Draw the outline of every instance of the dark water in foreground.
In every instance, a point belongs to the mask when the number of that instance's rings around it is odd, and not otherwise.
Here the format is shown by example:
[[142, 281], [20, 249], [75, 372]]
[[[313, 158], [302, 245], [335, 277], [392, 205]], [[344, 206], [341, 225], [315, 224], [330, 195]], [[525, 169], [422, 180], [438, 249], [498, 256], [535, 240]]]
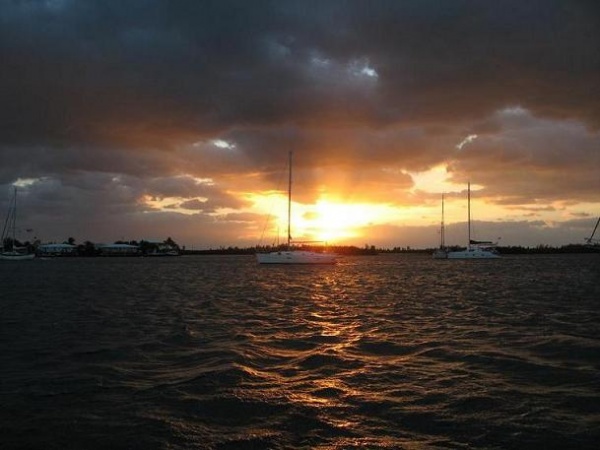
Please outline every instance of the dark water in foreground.
[[60, 259], [0, 264], [0, 448], [70, 449], [123, 448], [141, 449], [436, 448], [465, 449], [595, 448], [600, 440], [600, 254], [556, 256], [515, 256], [496, 261], [434, 261], [426, 256], [402, 255], [347, 258], [336, 267], [265, 267], [256, 265], [252, 257], [203, 257], [115, 259]]

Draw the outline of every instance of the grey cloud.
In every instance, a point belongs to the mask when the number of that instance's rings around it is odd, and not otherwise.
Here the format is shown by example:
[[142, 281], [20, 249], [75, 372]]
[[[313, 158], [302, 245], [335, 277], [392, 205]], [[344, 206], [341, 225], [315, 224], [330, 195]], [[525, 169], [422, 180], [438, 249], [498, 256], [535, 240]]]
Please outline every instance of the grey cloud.
[[[64, 2], [62, 7], [51, 8], [43, 2], [16, 2], [10, 5], [3, 25], [1, 52], [5, 63], [2, 122], [4, 139], [12, 144], [35, 141], [66, 143], [81, 140], [147, 145], [153, 141], [164, 146], [240, 124], [281, 124], [290, 120], [317, 125], [321, 122], [361, 122], [373, 125], [407, 121], [469, 120], [515, 101], [543, 114], [580, 117], [598, 126], [598, 105], [589, 93], [600, 65], [600, 57], [592, 42], [600, 42], [596, 12], [590, 3], [536, 2], [502, 2], [493, 4], [469, 1], [440, 3], [434, 2], [317, 2], [87, 2]], [[334, 67], [345, 67], [353, 61], [368, 60], [379, 73], [377, 90], [365, 97], [354, 85], [337, 88], [323, 86], [307, 72], [315, 54], [331, 63], [322, 72], [343, 85]], [[265, 41], [282, 49], [278, 59], [265, 49]]]

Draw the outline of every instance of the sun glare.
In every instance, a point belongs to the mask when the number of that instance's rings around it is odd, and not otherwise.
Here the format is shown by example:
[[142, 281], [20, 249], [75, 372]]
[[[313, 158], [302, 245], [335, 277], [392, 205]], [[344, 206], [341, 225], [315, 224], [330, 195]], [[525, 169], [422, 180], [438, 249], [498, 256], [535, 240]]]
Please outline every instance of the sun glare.
[[[318, 241], [330, 244], [342, 244], [350, 242], [364, 235], [365, 229], [372, 225], [384, 223], [394, 214], [391, 206], [361, 203], [342, 203], [322, 198], [315, 203], [308, 205], [292, 202], [291, 233], [295, 241]], [[287, 197], [278, 193], [273, 193], [266, 195], [253, 195], [252, 199], [258, 209], [262, 210], [270, 217], [267, 232], [280, 237], [285, 235], [287, 227]]]
[[333, 203], [326, 200], [320, 200], [314, 206], [311, 213], [308, 213], [300, 219], [299, 227], [304, 229], [307, 234], [311, 235], [317, 240], [325, 242], [337, 242], [360, 236], [359, 230], [372, 222], [374, 218], [371, 209], [368, 205], [352, 204]]

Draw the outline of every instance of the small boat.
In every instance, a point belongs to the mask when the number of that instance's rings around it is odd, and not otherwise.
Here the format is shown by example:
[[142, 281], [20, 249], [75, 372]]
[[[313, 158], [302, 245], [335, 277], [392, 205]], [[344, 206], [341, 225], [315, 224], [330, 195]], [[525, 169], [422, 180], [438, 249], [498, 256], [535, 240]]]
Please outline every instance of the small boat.
[[26, 248], [18, 247], [16, 244], [16, 226], [17, 204], [17, 189], [15, 186], [13, 196], [10, 202], [7, 215], [0, 240], [1, 249], [0, 250], [0, 260], [16, 261], [25, 260], [30, 260], [35, 257], [35, 253], [28, 253]]
[[448, 259], [448, 251], [445, 245], [445, 236], [444, 213], [444, 194], [442, 194], [442, 215], [440, 233], [440, 247], [434, 251], [433, 256], [432, 254], [433, 259]]
[[326, 252], [319, 252], [307, 250], [302, 250], [293, 248], [293, 243], [291, 235], [291, 208], [292, 186], [292, 151], [289, 152], [288, 183], [288, 215], [287, 244], [284, 250], [268, 252], [261, 252], [256, 254], [258, 264], [309, 264], [313, 265], [320, 264], [336, 264], [337, 260], [337, 255]]
[[490, 241], [477, 241], [471, 239], [471, 228], [470, 187], [470, 181], [468, 184], [468, 244], [465, 250], [453, 251], [447, 252], [447, 259], [495, 259], [500, 257], [496, 249], [497, 245], [498, 244]]
[[257, 253], [257, 259], [259, 264], [334, 264], [337, 262], [336, 255], [329, 253], [322, 253], [311, 251], [290, 249], [281, 251], [264, 253]]
[[34, 259], [35, 255], [34, 253], [27, 253], [16, 250], [14, 251], [8, 251], [0, 253], [0, 260], [19, 261], [26, 260], [30, 260]]

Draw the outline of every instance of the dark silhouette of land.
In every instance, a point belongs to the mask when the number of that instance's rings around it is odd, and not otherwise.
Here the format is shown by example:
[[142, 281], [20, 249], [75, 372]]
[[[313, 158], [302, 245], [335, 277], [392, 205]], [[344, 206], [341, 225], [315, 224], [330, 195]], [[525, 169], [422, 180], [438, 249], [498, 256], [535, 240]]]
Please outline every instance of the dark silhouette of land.
[[[436, 249], [432, 248], [412, 248], [409, 246], [405, 247], [383, 248], [367, 245], [363, 247], [351, 246], [329, 246], [325, 247], [313, 246], [298, 246], [299, 249], [315, 251], [330, 251], [342, 255], [370, 255], [402, 253], [415, 254], [431, 254]], [[556, 247], [545, 245], [539, 245], [534, 247], [514, 246], [503, 246], [496, 247], [500, 254], [559, 254], [582, 253], [597, 253], [597, 250], [584, 245], [575, 244], [563, 245], [565, 246]], [[258, 251], [270, 251], [283, 250], [284, 246], [276, 247], [244, 247], [231, 246], [197, 250], [184, 250], [181, 254], [212, 255], [237, 255], [254, 254]], [[448, 247], [449, 250], [459, 250], [463, 247]]]
[[[120, 256], [147, 256], [163, 254], [192, 255], [252, 255], [260, 251], [270, 251], [285, 250], [286, 246], [263, 246], [243, 247], [233, 246], [203, 249], [188, 249], [184, 246], [179, 245], [170, 237], [161, 242], [150, 242], [145, 240], [117, 241], [113, 243], [116, 245], [123, 244], [137, 247], [137, 251]], [[409, 246], [403, 247], [383, 248], [368, 244], [363, 247], [348, 245], [332, 245], [328, 246], [302, 245], [294, 247], [303, 250], [308, 250], [320, 252], [329, 251], [341, 255], [367, 255], [371, 256], [381, 254], [432, 254], [435, 248], [413, 248]], [[516, 246], [500, 246], [496, 247], [499, 253], [503, 255], [530, 254], [558, 254], [599, 253], [599, 247], [582, 244], [569, 244], [557, 247], [546, 245], [539, 245], [534, 247]], [[74, 246], [73, 251], [59, 255], [48, 255], [52, 256], [80, 256], [84, 257], [105, 256], [118, 256], [114, 254], [110, 255], [105, 251], [103, 254], [102, 247], [88, 240], [78, 245], [73, 237], [69, 237], [62, 243]], [[39, 241], [29, 242], [20, 242], [15, 240], [14, 245], [28, 248], [30, 252], [35, 252], [41, 244]], [[447, 250], [459, 250], [463, 247], [451, 246]], [[5, 248], [13, 244], [13, 242], [3, 242]]]

